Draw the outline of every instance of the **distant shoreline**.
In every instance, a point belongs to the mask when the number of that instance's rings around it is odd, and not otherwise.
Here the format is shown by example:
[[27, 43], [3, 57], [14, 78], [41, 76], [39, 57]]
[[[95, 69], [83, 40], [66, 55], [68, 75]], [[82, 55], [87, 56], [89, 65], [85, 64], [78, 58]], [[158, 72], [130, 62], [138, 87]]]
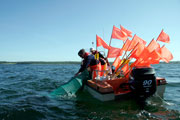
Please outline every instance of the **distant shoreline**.
[[[82, 62], [78, 61], [22, 61], [14, 62], [4, 61], [0, 61], [0, 64], [79, 64]], [[170, 63], [160, 62], [160, 64], [169, 64], [176, 63], [180, 63], [180, 61], [171, 61]], [[112, 63], [111, 61], [110, 63]]]
[[79, 64], [82, 62], [78, 61], [52, 61], [54, 62], [48, 61], [26, 61], [14, 62], [4, 61], [0, 61], [0, 64]]

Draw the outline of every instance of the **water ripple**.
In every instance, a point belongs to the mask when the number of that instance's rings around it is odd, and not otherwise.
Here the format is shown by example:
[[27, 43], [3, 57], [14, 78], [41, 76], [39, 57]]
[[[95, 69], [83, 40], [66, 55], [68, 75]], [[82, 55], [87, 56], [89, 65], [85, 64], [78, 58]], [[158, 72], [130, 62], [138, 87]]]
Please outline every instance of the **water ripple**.
[[143, 112], [133, 100], [101, 102], [94, 98], [88, 93], [84, 91], [72, 96], [64, 96], [64, 98], [57, 99], [53, 99], [49, 97], [49, 93], [63, 84], [70, 80], [70, 79], [79, 69], [80, 65], [74, 64], [42, 65], [44, 64], [34, 65], [27, 64], [19, 65], [6, 65], [0, 64], [0, 100], [1, 98], [0, 107], [0, 119], [5, 120], [19, 120], [23, 119], [30, 120], [38, 120], [47, 119], [52, 120], [61, 119], [65, 120], [90, 119], [103, 119], [101, 120], [109, 119], [107, 120], [116, 119], [179, 119], [180, 117], [179, 108], [180, 102], [180, 88], [180, 64], [165, 64], [153, 65], [156, 71], [156, 75], [161, 77], [165, 77], [168, 82], [164, 96], [165, 101], [173, 104], [166, 105], [158, 99], [153, 98], [149, 103]]

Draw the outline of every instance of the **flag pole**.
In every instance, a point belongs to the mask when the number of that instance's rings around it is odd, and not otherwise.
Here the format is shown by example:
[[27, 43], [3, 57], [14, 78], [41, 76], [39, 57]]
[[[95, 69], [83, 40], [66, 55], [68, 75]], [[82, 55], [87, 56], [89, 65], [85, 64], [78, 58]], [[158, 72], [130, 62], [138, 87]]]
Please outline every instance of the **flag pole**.
[[[129, 44], [127, 49], [126, 50], [125, 54], [123, 55], [122, 60], [123, 60], [125, 55], [127, 52], [127, 51], [129, 48], [131, 44]], [[123, 61], [117, 70], [123, 65], [125, 61]], [[135, 33], [134, 37], [136, 35]], [[133, 36], [133, 38], [132, 41], [134, 38]], [[127, 40], [126, 39], [126, 41], [127, 41]], [[127, 58], [127, 57], [126, 56], [126, 58]]]
[[[106, 58], [107, 66], [110, 66], [108, 67], [109, 71], [113, 71], [111, 70], [111, 66], [108, 60], [109, 52], [109, 48], [108, 51]], [[109, 47], [111, 47], [112, 35], [111, 33], [110, 44], [109, 42]]]
[[[111, 47], [112, 35], [111, 36], [109, 46], [110, 47]], [[108, 58], [109, 53], [109, 49], [108, 48], [108, 53], [106, 58]]]
[[[96, 60], [99, 60], [98, 50], [97, 43], [97, 34], [96, 37], [96, 50], [95, 57], [97, 66], [96, 64], [96, 70], [94, 72], [98, 72], [95, 74], [97, 74], [97, 76], [99, 76], [98, 73], [99, 71], [98, 70], [98, 66], [99, 66], [97, 62], [99, 62]], [[93, 76], [94, 74], [94, 73], [91, 75]], [[96, 82], [97, 84], [97, 80], [96, 78]], [[94, 77], [92, 77], [92, 78], [93, 78]]]
[[96, 52], [97, 50], [97, 34], [96, 36]]
[[149, 46], [154, 39], [155, 38], [153, 38], [150, 43], [149, 43], [147, 47], [149, 47]]
[[[118, 72], [120, 67], [121, 69], [119, 70], [123, 69], [121, 67], [123, 66], [127, 59], [129, 59], [129, 58], [133, 51], [137, 46], [139, 43], [139, 41], [134, 47], [127, 57], [126, 56], [126, 60], [123, 60], [123, 61], [117, 70]], [[129, 48], [130, 46], [130, 43], [126, 51], [126, 53]], [[126, 55], [122, 56], [124, 57]], [[134, 36], [135, 36], [135, 35], [134, 34]], [[133, 36], [133, 38], [134, 38], [134, 37]], [[123, 58], [123, 59], [124, 59], [125, 58]], [[129, 60], [129, 62], [130, 62], [130, 61]]]
[[159, 35], [156, 40], [157, 41], [163, 31], [163, 29], [162, 29]]
[[[112, 37], [110, 38], [110, 42], [109, 45], [111, 47], [111, 41], [112, 41]], [[109, 54], [109, 49], [108, 49], [108, 54]], [[112, 36], [112, 35], [111, 35]]]
[[[132, 70], [133, 66], [134, 66], [139, 63], [143, 61], [143, 58], [139, 59], [141, 60], [137, 59], [136, 60], [134, 63], [137, 61], [137, 63], [132, 66], [130, 66], [130, 70], [123, 76], [125, 76]], [[133, 63], [132, 62], [132, 64], [133, 64]]]
[[[128, 57], [130, 57], [130, 55], [135, 48], [136, 48], [139, 43], [139, 41], [130, 53], [129, 53]], [[154, 41], [154, 38], [153, 38], [146, 48], [149, 46], [153, 39]]]
[[[126, 55], [127, 50], [128, 50], [130, 45], [129, 44], [128, 48], [122, 58], [123, 62], [119, 64], [122, 64], [117, 68], [116, 72], [117, 74], [117, 70], [118, 72], [120, 67], [121, 68], [123, 66], [126, 61], [127, 60], [123, 60], [125, 55]], [[118, 75], [114, 74], [113, 77], [117, 76]], [[127, 41], [127, 40], [126, 39], [126, 41]], [[121, 70], [122, 69], [120, 69], [120, 70]]]
[[129, 58], [132, 53], [132, 51], [133, 53], [135, 49], [139, 43], [139, 41], [134, 47], [130, 53], [128, 54], [127, 58]]
[[[129, 48], [130, 44], [129, 44], [127, 49], [126, 49], [125, 53], [122, 58], [123, 60], [125, 55], [126, 55], [127, 51]], [[127, 38], [125, 43], [124, 44], [127, 42], [128, 38]], [[124, 45], [123, 44], [123, 46], [124, 46]]]
[[[106, 56], [107, 65], [109, 66], [109, 70], [112, 71], [111, 69], [111, 65], [109, 64], [108, 57], [109, 53], [109, 49], [108, 48], [107, 58]], [[111, 35], [111, 39], [110, 37], [109, 47], [111, 48], [112, 35], [112, 32]], [[113, 33], [113, 28], [112, 31]], [[114, 29], [114, 26], [113, 27]]]
[[[136, 65], [131, 66], [133, 63], [130, 65], [130, 69], [124, 76], [125, 78], [127, 74], [128, 75], [131, 71], [133, 67], [134, 66]], [[137, 64], [143, 61], [143, 59], [139, 60], [141, 61], [137, 61], [137, 63], [135, 64]], [[135, 60], [134, 64], [136, 62]], [[137, 58], [136, 60], [138, 60]]]
[[[126, 43], [128, 39], [128, 37], [125, 42], [123, 40], [123, 44], [122, 49]], [[126, 51], [125, 54], [126, 56]]]
[[[132, 43], [132, 42], [128, 45], [128, 49], [127, 47], [125, 54], [127, 53], [127, 51]], [[133, 40], [136, 35], [137, 34], [135, 34], [132, 39], [131, 42]], [[127, 58], [129, 55], [126, 57]]]
[[96, 36], [96, 51], [95, 55], [97, 60], [99, 60], [99, 56], [97, 44], [97, 34]]

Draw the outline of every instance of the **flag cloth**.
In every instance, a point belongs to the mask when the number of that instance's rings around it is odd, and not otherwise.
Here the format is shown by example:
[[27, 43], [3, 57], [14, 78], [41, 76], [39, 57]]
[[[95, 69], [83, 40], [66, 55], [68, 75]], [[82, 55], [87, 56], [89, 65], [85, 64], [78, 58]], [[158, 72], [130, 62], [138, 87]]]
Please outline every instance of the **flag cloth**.
[[111, 47], [109, 48], [111, 49], [109, 49], [107, 58], [114, 58], [122, 55], [123, 54], [123, 50], [119, 48]]
[[149, 46], [148, 44], [147, 49], [151, 52], [156, 49], [160, 48], [159, 42], [158, 44], [154, 39], [149, 43]]
[[163, 60], [167, 63], [169, 63], [169, 61], [173, 59], [173, 56], [171, 52], [164, 46], [162, 46], [160, 50], [160, 54], [163, 59], [161, 60]]
[[135, 48], [133, 50], [131, 56], [130, 54], [130, 58], [134, 58], [138, 59], [143, 50], [144, 50], [145, 46], [144, 44], [139, 42]]
[[132, 63], [131, 62], [130, 68], [132, 68], [136, 66], [136, 65], [139, 61], [139, 59], [136, 59], [136, 61]]
[[110, 47], [104, 42], [102, 38], [97, 35], [96, 36], [96, 43], [97, 47], [102, 46], [107, 49], [110, 49]]
[[119, 66], [118, 65], [121, 61], [120, 57], [116, 57], [116, 58], [113, 63], [112, 65], [115, 67]]
[[143, 67], [141, 66], [146, 67], [150, 67], [150, 63], [148, 61], [144, 61], [141, 57], [141, 59], [136, 59], [136, 61], [130, 65], [131, 68], [136, 67]]
[[141, 54], [141, 58], [136, 60], [133, 65], [135, 66], [139, 66], [150, 67], [151, 64], [159, 64], [159, 62], [162, 58], [159, 52], [156, 51], [158, 50], [153, 50], [150, 54], [150, 52], [146, 47], [144, 51], [142, 52], [145, 52]]
[[129, 49], [130, 43], [131, 45], [131, 40], [127, 39], [122, 48], [124, 51], [130, 51], [132, 49]]
[[138, 67], [150, 67], [151, 66], [149, 62], [150, 61], [142, 61], [138, 63], [135, 65]]
[[132, 34], [131, 36], [132, 32], [126, 29], [121, 25], [120, 26], [121, 30], [126, 33], [128, 37], [132, 37]]
[[162, 30], [157, 39], [157, 41], [166, 42], [164, 43], [169, 43], [170, 42], [170, 38], [168, 34], [167, 34]]
[[113, 27], [111, 38], [117, 39], [125, 41], [127, 38], [128, 37], [127, 34], [118, 28], [114, 26]]
[[134, 35], [133, 40], [132, 38], [131, 43], [128, 48], [129, 49], [131, 50], [134, 49], [134, 48], [137, 44], [139, 42], [144, 44], [145, 46], [146, 42], [147, 41], [145, 41], [136, 35]]
[[117, 57], [116, 58], [113, 63], [112, 65], [115, 67], [115, 72], [116, 72], [118, 68], [119, 68], [121, 64], [121, 60], [119, 56]]
[[161, 57], [160, 53], [155, 50], [153, 50], [150, 54], [148, 60], [150, 64], [159, 64], [160, 59], [161, 61]]
[[147, 66], [147, 67], [151, 65], [149, 64], [159, 64], [159, 62], [161, 59], [161, 55], [155, 50], [153, 50], [148, 56], [148, 57], [143, 59], [143, 60], [136, 65], [141, 66]]
[[137, 59], [140, 61], [145, 60], [147, 60], [149, 56], [150, 52], [146, 47], [145, 47]]

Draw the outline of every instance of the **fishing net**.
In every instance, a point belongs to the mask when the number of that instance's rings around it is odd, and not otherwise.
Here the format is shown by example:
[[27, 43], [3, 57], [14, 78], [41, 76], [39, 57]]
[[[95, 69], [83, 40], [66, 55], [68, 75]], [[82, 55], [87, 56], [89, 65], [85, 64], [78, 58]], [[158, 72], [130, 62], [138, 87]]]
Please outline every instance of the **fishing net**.
[[70, 95], [70, 94], [72, 95], [76, 93], [82, 86], [84, 81], [88, 80], [89, 78], [89, 74], [87, 70], [86, 70], [79, 75], [70, 79], [68, 82], [62, 85], [58, 88], [51, 92], [50, 95], [54, 97], [61, 97], [65, 95]]

